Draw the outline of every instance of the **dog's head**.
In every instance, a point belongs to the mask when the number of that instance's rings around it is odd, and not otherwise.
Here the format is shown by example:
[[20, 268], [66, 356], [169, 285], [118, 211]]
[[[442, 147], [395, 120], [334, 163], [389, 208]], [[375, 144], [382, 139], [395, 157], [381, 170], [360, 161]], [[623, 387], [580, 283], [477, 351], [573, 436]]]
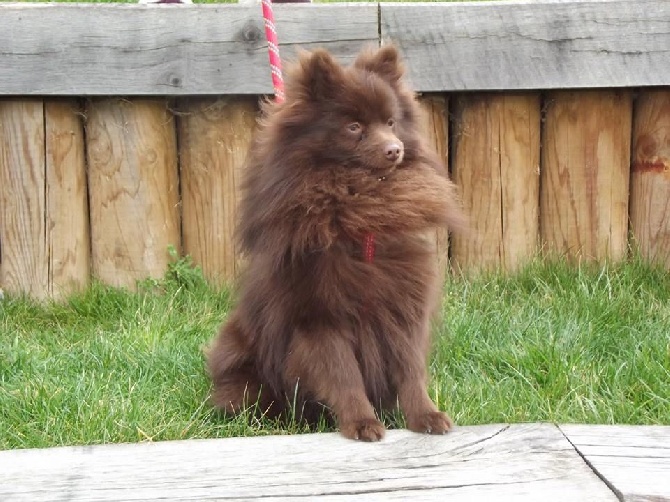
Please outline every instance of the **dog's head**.
[[416, 105], [412, 95], [402, 84], [404, 69], [397, 50], [392, 45], [377, 49], [365, 49], [351, 66], [344, 67], [325, 50], [301, 53], [297, 62], [287, 70], [286, 102], [282, 105], [277, 119], [283, 131], [282, 138], [292, 152], [304, 152], [311, 160], [310, 165], [319, 168], [333, 165], [364, 169], [379, 172], [392, 170], [407, 161], [416, 148]]

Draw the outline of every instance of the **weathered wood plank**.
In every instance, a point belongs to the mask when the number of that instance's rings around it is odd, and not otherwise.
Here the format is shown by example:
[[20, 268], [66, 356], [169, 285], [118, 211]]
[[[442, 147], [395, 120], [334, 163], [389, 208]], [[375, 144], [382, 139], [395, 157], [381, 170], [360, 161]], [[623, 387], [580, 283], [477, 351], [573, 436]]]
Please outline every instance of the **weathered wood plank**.
[[[169, 95], [260, 94], [273, 92], [260, 5], [177, 5], [165, 6], [109, 4], [83, 5], [19, 3], [0, 5], [0, 94], [31, 95]], [[323, 46], [345, 59], [353, 57], [363, 43], [378, 43], [378, 10], [375, 4], [350, 6], [340, 5], [281, 5], [274, 8], [283, 58], [291, 58], [298, 46], [305, 48]]]
[[255, 98], [239, 99], [222, 98], [185, 101], [180, 105], [178, 127], [180, 149], [184, 254], [190, 255], [196, 264], [202, 267], [205, 277], [216, 284], [232, 281], [238, 271], [238, 257], [235, 244], [235, 231], [243, 165], [250, 144], [256, 121], [257, 103]]
[[44, 102], [45, 139], [46, 143], [46, 175], [47, 197], [46, 203], [48, 216], [47, 230], [48, 262], [50, 288], [52, 297], [61, 298], [87, 286], [90, 279], [90, 234], [89, 229], [84, 139], [84, 135], [81, 110], [76, 100], [51, 100]]
[[47, 189], [45, 175], [45, 144], [44, 105], [42, 100], [34, 99], [0, 100], [0, 282], [7, 292], [18, 294], [24, 293], [37, 298], [47, 298], [49, 291], [48, 252], [46, 238]]
[[0, 281], [10, 291], [16, 294], [26, 293], [36, 298], [61, 297], [87, 285], [90, 277], [88, 219], [83, 129], [76, 102], [70, 100], [48, 101], [24, 99], [0, 102], [0, 242], [2, 246], [0, 273]]
[[627, 243], [630, 164], [630, 144], [632, 132], [632, 100], [630, 91], [589, 91], [554, 91], [547, 96], [545, 105], [546, 113], [542, 138], [542, 152], [540, 205], [541, 233], [547, 251], [575, 258], [594, 260], [612, 259], [617, 261], [626, 257]]
[[648, 426], [644, 427], [630, 426], [576, 425], [561, 425], [560, 429], [597, 472], [608, 481], [625, 501], [670, 501], [670, 426]]
[[346, 440], [338, 434], [320, 434], [171, 442], [11, 451], [0, 452], [0, 500], [61, 500], [66, 494], [68, 500], [154, 500], [164, 498], [174, 500], [245, 500], [311, 498], [322, 500], [441, 500], [469, 501], [474, 500], [613, 501], [617, 498], [592, 472], [557, 428], [552, 425], [527, 424], [511, 426], [495, 425], [457, 428], [446, 436], [433, 437], [414, 434], [407, 431], [390, 431], [386, 439], [374, 445]]
[[[383, 39], [396, 41], [408, 57], [410, 72], [417, 90], [426, 91], [639, 86], [670, 84], [670, 29], [670, 4], [664, 0], [541, 0], [521, 0], [512, 2], [440, 3], [430, 4], [280, 5], [275, 8], [283, 57], [290, 57], [297, 47], [324, 46], [348, 60], [366, 42], [377, 43], [380, 29]], [[0, 4], [0, 94], [33, 95], [108, 95], [112, 94], [161, 95], [268, 93], [272, 91], [259, 6], [238, 5], [186, 5], [161, 7], [141, 5], [78, 5]], [[381, 9], [381, 29], [378, 25], [378, 9]]]
[[[424, 95], [419, 98], [419, 103], [423, 112], [422, 123], [424, 134], [430, 148], [435, 150], [446, 168], [449, 164], [449, 98], [445, 95], [434, 94], [432, 95]], [[448, 270], [449, 256], [449, 232], [445, 229], [437, 229], [435, 233], [436, 248], [438, 259], [438, 270], [443, 277]]]
[[416, 88], [423, 91], [455, 90], [543, 89], [593, 87], [620, 87], [670, 84], [670, 2], [659, 0], [522, 0], [510, 2], [474, 2], [415, 4], [381, 4], [381, 39], [396, 42], [409, 61], [410, 76]]
[[164, 99], [140, 99], [132, 101], [115, 98], [91, 101], [86, 108], [86, 130], [91, 230], [92, 267], [94, 275], [102, 281], [115, 286], [135, 287], [136, 281], [149, 277], [162, 277], [169, 263], [168, 246], [172, 245], [181, 251], [179, 213], [177, 149], [174, 119]]
[[456, 98], [453, 171], [454, 179], [462, 193], [463, 202], [472, 231], [454, 234], [452, 256], [454, 267], [463, 270], [499, 268], [513, 271], [537, 251], [539, 232], [539, 189], [540, 137], [540, 96], [536, 93], [511, 94], [507, 95], [487, 93], [462, 95]]
[[642, 256], [670, 268], [670, 89], [643, 91], [636, 101], [634, 110], [633, 151], [630, 197], [630, 217], [631, 233]]

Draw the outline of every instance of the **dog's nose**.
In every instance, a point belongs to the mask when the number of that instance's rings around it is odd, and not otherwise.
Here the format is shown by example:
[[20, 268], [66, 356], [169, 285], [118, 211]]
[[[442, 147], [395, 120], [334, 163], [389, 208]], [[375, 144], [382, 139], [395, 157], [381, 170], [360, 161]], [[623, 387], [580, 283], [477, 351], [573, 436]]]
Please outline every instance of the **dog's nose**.
[[395, 143], [390, 143], [385, 146], [385, 155], [388, 160], [393, 161], [397, 161], [400, 156], [402, 152], [402, 148], [399, 144]]

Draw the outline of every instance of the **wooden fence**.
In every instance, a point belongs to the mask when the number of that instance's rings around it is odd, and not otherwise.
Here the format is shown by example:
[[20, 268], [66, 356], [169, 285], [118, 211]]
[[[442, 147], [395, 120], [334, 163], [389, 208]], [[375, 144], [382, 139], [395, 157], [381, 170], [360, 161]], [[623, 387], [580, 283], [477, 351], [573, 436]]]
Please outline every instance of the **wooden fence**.
[[[93, 275], [110, 284], [132, 287], [137, 279], [162, 275], [169, 261], [168, 245], [192, 256], [212, 282], [233, 279], [239, 268], [233, 237], [240, 171], [255, 124], [258, 96], [272, 91], [259, 7], [232, 5], [136, 5], [0, 4], [0, 284], [6, 291], [42, 297], [61, 296], [86, 286]], [[325, 47], [349, 62], [363, 44], [392, 40], [408, 58], [409, 74], [426, 112], [426, 134], [449, 165], [473, 225], [470, 234], [437, 237], [441, 258], [462, 269], [514, 268], [541, 249], [581, 259], [624, 259], [632, 242], [648, 258], [670, 266], [670, 3], [665, 0], [545, 0], [490, 3], [277, 5], [276, 14], [283, 54], [290, 58], [298, 47]]]

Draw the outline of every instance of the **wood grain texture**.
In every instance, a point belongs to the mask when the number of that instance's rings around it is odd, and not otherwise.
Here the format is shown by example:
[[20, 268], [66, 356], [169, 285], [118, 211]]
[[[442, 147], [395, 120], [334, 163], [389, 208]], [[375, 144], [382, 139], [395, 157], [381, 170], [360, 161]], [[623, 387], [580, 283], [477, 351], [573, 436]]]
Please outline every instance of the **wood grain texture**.
[[456, 101], [453, 169], [454, 178], [461, 191], [463, 202], [470, 225], [470, 231], [453, 236], [452, 264], [458, 269], [469, 270], [500, 268], [514, 270], [537, 251], [539, 228], [540, 98], [538, 94], [527, 94], [477, 94], [460, 96]]
[[181, 169], [184, 252], [192, 257], [195, 263], [201, 266], [205, 277], [217, 285], [233, 280], [238, 271], [239, 261], [235, 243], [236, 211], [240, 195], [240, 182], [243, 167], [256, 123], [257, 102], [255, 98], [241, 99], [228, 99], [193, 100], [182, 104], [179, 121], [179, 139], [181, 154]]
[[634, 107], [633, 157], [630, 193], [630, 222], [632, 235], [642, 256], [659, 263], [670, 269], [670, 89], [643, 91], [638, 97]]
[[541, 177], [541, 233], [548, 252], [578, 258], [601, 260], [606, 259], [619, 260], [627, 255], [628, 208], [630, 161], [630, 140], [632, 132], [632, 100], [630, 91], [555, 91], [546, 97], [546, 118], [544, 125]]
[[642, 428], [634, 426], [572, 425], [561, 425], [560, 429], [600, 476], [605, 477], [623, 501], [658, 502], [670, 500], [670, 426], [647, 426]]
[[510, 426], [496, 425], [457, 428], [445, 436], [425, 436], [403, 431], [389, 431], [386, 440], [372, 445], [345, 439], [338, 434], [320, 434], [239, 438], [11, 451], [0, 452], [0, 499], [16, 501], [41, 500], [99, 501], [110, 500], [328, 500], [374, 501], [397, 500], [467, 501], [478, 500], [517, 501], [617, 501], [616, 497], [596, 476], [554, 425], [527, 424]]
[[[449, 96], [435, 94], [431, 95], [424, 95], [419, 98], [419, 103], [423, 112], [422, 123], [424, 134], [429, 146], [435, 150], [440, 158], [443, 162], [445, 167], [449, 167]], [[439, 271], [443, 275], [447, 272], [449, 261], [449, 231], [442, 229], [438, 229], [435, 233], [436, 249], [438, 257]]]
[[90, 241], [83, 123], [80, 107], [76, 100], [51, 100], [44, 102], [44, 109], [46, 148], [46, 165], [47, 211], [48, 217], [47, 240], [50, 291], [53, 298], [62, 298], [89, 285], [90, 273]]
[[[260, 5], [177, 5], [165, 6], [109, 4], [84, 5], [15, 3], [0, 6], [0, 94], [35, 95], [200, 95], [272, 93], [272, 86]], [[378, 44], [378, 9], [376, 4], [354, 5], [289, 5], [275, 5], [274, 12], [283, 59], [292, 58], [298, 46], [306, 49], [321, 46], [350, 61], [364, 43]]]
[[36, 298], [46, 298], [49, 294], [49, 261], [47, 241], [47, 199], [45, 173], [44, 103], [40, 99], [20, 99], [9, 101], [0, 99], [0, 283], [6, 292], [18, 294], [24, 293]]
[[512, 90], [601, 87], [622, 87], [670, 84], [670, 2], [659, 0], [523, 0], [504, 2], [473, 2], [406, 4], [381, 3], [381, 40], [396, 42], [408, 60], [411, 78], [416, 88], [421, 91]]
[[86, 124], [91, 230], [92, 265], [94, 275], [106, 283], [117, 286], [134, 287], [137, 280], [149, 277], [163, 276], [169, 261], [168, 246], [173, 245], [180, 251], [181, 246], [178, 204], [178, 176], [176, 134], [174, 120], [164, 99], [140, 99], [132, 101], [115, 98], [89, 101], [86, 111], [87, 120]]
[[[408, 58], [410, 73], [417, 90], [430, 91], [648, 86], [670, 84], [670, 32], [667, 28], [670, 6], [666, 0], [520, 0], [507, 2], [441, 3], [423, 4], [279, 5], [274, 9], [283, 57], [292, 56], [297, 46], [308, 47], [323, 46], [350, 60], [364, 43], [378, 43], [380, 29], [382, 39], [396, 42]], [[0, 3], [0, 94], [47, 95], [126, 95], [253, 94], [272, 93], [262, 22], [257, 5], [182, 5], [163, 8], [141, 5], [47, 5]]]

